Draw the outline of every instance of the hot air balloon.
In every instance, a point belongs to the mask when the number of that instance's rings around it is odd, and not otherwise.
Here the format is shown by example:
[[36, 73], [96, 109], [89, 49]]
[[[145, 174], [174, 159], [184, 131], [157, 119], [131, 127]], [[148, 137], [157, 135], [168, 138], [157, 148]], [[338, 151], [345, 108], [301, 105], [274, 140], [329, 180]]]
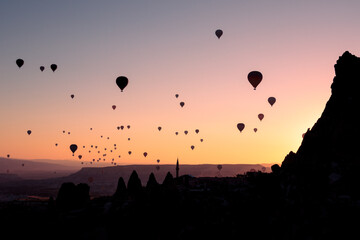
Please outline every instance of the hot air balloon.
[[186, 136], [188, 133], [188, 131], [186, 130], [184, 132]]
[[158, 130], [161, 131], [162, 127], [161, 128], [159, 125]]
[[120, 130], [120, 126], [118, 126], [117, 129]]
[[72, 99], [74, 98], [74, 94], [72, 94], [70, 95]]
[[175, 94], [175, 97], [178, 98], [179, 96], [179, 94]]
[[240, 132], [243, 132], [241, 131], [245, 128], [245, 124], [241, 123], [239, 123], [238, 122], [237, 127]]
[[145, 152], [143, 154], [145, 158], [148, 154], [146, 153], [148, 152]]
[[74, 154], [77, 149], [78, 148], [76, 144], [72, 144], [71, 146], [70, 144], [70, 149], [72, 152], [74, 157]]
[[130, 151], [128, 151], [128, 153], [130, 156], [132, 152]]
[[259, 117], [260, 121], [264, 118], [264, 114], [260, 113], [259, 115], [258, 113], [258, 119]]
[[22, 164], [22, 167], [24, 167], [24, 164]]
[[203, 142], [203, 139], [200, 139], [201, 142]]
[[129, 141], [132, 139], [128, 138], [128, 142]]
[[191, 149], [194, 150], [195, 146], [193, 145], [191, 145]]
[[255, 128], [253, 129], [255, 133], [257, 132], [257, 128]]
[[55, 64], [51, 64], [51, 66], [50, 67], [53, 72], [55, 72], [56, 68], [57, 70], [57, 65]]
[[116, 105], [112, 105], [112, 109], [115, 110], [116, 109]]
[[82, 155], [78, 155], [79, 160], [83, 159], [82, 158]]
[[160, 161], [160, 159], [157, 159], [157, 163], [161, 162]]
[[178, 132], [175, 132], [176, 135], [178, 135]]
[[184, 102], [180, 102], [180, 106], [182, 107], [186, 104]]
[[91, 127], [90, 130], [93, 130]]
[[43, 72], [45, 68], [44, 66], [40, 66], [41, 73], [42, 72]]
[[63, 130], [63, 134], [64, 133], [67, 131]]
[[20, 68], [23, 66], [24, 62], [24, 60], [22, 59], [17, 59], [16, 62], [17, 66]]
[[68, 135], [70, 135], [70, 132], [68, 132]]
[[127, 128], [130, 129], [130, 125], [127, 125]]
[[197, 129], [195, 131], [197, 135], [199, 133], [199, 129]]
[[58, 146], [58, 143], [55, 143], [55, 146]]
[[217, 168], [220, 172], [222, 168], [222, 165], [217, 165]]
[[215, 31], [215, 34], [218, 38], [219, 40], [222, 35], [223, 35], [223, 31], [220, 29], [219, 29]]
[[254, 88], [255, 91], [256, 89], [256, 88], [262, 80], [263, 76], [262, 75], [259, 71], [253, 71], [248, 74], [248, 80]]
[[122, 131], [124, 128], [124, 126], [123, 126], [120, 127]]
[[276, 102], [276, 98], [274, 97], [270, 97], [269, 96], [268, 101], [271, 106], [274, 106], [272, 105]]
[[10, 158], [10, 156], [11, 155], [7, 154], [7, 158]]
[[123, 76], [119, 76], [116, 80], [117, 87], [118, 86], [121, 90], [122, 93], [124, 89], [128, 84], [128, 80], [127, 78]]
[[28, 130], [27, 133], [29, 135], [33, 132], [30, 130]]

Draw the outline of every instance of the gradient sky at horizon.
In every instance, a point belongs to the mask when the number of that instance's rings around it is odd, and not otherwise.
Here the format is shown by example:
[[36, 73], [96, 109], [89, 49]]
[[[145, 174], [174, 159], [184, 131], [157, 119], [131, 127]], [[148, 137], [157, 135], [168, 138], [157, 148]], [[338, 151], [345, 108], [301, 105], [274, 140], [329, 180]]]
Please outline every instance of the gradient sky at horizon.
[[[321, 114], [330, 95], [336, 60], [345, 50], [360, 56], [359, 1], [211, 1], [207, 0], [191, 1], [30, 1], [2, 0], [0, 4], [0, 156], [27, 159], [76, 159], [80, 153], [86, 163], [105, 154], [109, 163], [113, 157], [118, 164], [155, 164], [158, 158], [165, 164], [174, 163], [178, 157], [183, 164], [224, 163], [281, 163], [288, 152], [297, 150], [301, 143], [303, 133], [314, 124]], [[247, 79], [247, 74], [252, 70], [262, 71], [264, 79], [255, 92]], [[114, 81], [121, 75], [128, 77], [129, 83], [122, 94]], [[79, 146], [76, 156], [72, 156], [68, 146], [73, 143]], [[244, 131], [240, 134], [235, 125], [240, 122], [246, 123]], [[272, 95], [278, 99], [272, 108], [266, 100]], [[14, 62], [19, 58], [24, 59], [25, 65], [19, 69]], [[218, 40], [214, 33], [219, 28], [225, 32]], [[119, 125], [131, 125], [131, 129], [117, 130]], [[59, 68], [53, 73], [49, 66], [54, 62]], [[261, 112], [266, 116], [261, 123], [256, 116]], [[89, 145], [99, 145], [100, 155]], [[115, 143], [118, 150], [109, 153]], [[179, 106], [180, 100], [185, 102], [184, 109]], [[45, 66], [45, 72], [38, 70], [41, 65]], [[33, 130], [30, 136], [25, 132], [29, 129]], [[159, 133], [157, 126], [163, 127]], [[63, 130], [72, 134], [62, 134]], [[145, 159], [143, 152], [149, 153]], [[184, 130], [190, 133], [185, 137]], [[195, 129], [201, 132], [195, 135]], [[259, 129], [255, 134], [253, 128]], [[130, 157], [128, 151], [134, 152]]]

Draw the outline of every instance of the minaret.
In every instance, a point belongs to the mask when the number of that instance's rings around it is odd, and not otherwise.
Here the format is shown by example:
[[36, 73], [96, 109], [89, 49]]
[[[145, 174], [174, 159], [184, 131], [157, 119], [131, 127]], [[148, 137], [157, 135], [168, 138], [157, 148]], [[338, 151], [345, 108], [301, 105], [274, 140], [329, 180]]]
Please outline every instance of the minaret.
[[176, 170], [176, 178], [180, 177], [179, 176], [179, 162], [177, 157]]

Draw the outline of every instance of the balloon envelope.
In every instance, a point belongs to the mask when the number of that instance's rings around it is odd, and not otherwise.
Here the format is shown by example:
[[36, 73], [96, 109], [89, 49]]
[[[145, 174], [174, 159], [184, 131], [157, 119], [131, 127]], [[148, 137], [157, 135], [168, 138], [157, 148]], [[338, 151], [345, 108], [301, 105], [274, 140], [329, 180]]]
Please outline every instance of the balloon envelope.
[[28, 130], [27, 133], [29, 135], [33, 132], [30, 130]]
[[191, 148], [193, 151], [195, 147], [194, 146], [193, 144], [191, 147]]
[[272, 105], [276, 102], [276, 98], [274, 97], [270, 97], [269, 96], [268, 101], [271, 106], [274, 106]]
[[118, 86], [121, 90], [122, 93], [124, 89], [128, 84], [128, 79], [124, 76], [119, 76], [116, 80], [117, 87]]
[[179, 96], [179, 94], [175, 94], [175, 97], [178, 98]]
[[262, 80], [263, 76], [262, 75], [259, 71], [253, 71], [248, 74], [248, 80], [254, 88], [255, 91], [256, 89], [256, 88]]
[[220, 171], [222, 169], [222, 165], [217, 165], [218, 170]]
[[264, 114], [260, 113], [259, 115], [258, 113], [258, 119], [259, 117], [260, 121], [264, 118]]
[[40, 66], [41, 73], [42, 72], [43, 72], [45, 68], [44, 66]]
[[57, 65], [55, 64], [51, 64], [51, 66], [50, 67], [53, 72], [55, 72], [56, 68], [57, 70]]
[[199, 129], [197, 129], [195, 131], [197, 135], [199, 133]]
[[145, 152], [143, 154], [145, 158], [148, 154], [146, 153], [148, 152]]
[[184, 132], [186, 136], [188, 133], [188, 131], [186, 130]]
[[17, 59], [16, 62], [17, 66], [20, 68], [23, 66], [24, 62], [24, 60], [22, 59]]
[[74, 157], [74, 154], [77, 149], [78, 148], [76, 144], [72, 144], [71, 146], [70, 144], [70, 149], [72, 152]]
[[223, 31], [220, 29], [219, 29], [215, 31], [215, 34], [218, 38], [219, 40], [222, 35], [223, 35]]
[[180, 106], [182, 107], [186, 104], [184, 102], [180, 102]]
[[74, 98], [74, 94], [71, 94], [71, 98], [73, 99]]
[[161, 128], [159, 125], [158, 130], [161, 131], [162, 127]]
[[116, 109], [116, 105], [113, 105], [112, 108], [114, 111]]
[[254, 132], [257, 132], [257, 128], [254, 128]]
[[237, 127], [240, 132], [243, 132], [241, 131], [245, 128], [245, 124], [241, 123], [239, 123], [238, 122]]

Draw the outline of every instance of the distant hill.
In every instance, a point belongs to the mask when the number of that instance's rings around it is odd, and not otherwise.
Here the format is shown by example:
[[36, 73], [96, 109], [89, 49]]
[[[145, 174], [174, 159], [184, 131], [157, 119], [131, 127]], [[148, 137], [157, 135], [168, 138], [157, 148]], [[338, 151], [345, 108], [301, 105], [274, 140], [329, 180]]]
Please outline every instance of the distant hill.
[[81, 165], [75, 162], [71, 164], [70, 161], [61, 161], [65, 163], [69, 162], [67, 165], [61, 165], [61, 164], [45, 162], [45, 160], [41, 161], [33, 160], [34, 161], [29, 160], [13, 159], [4, 158], [0, 158], [0, 174], [15, 174], [21, 178], [28, 179], [35, 179], [56, 178], [66, 176], [77, 171], [81, 169]]
[[[149, 175], [153, 172], [158, 182], [162, 183], [168, 171], [171, 172], [175, 178], [175, 164], [173, 165], [159, 165], [160, 169], [156, 170], [156, 165], [132, 165], [122, 166], [100, 167], [86, 167], [74, 173], [59, 177], [53, 177], [48, 179], [30, 180], [25, 180], [0, 184], [0, 194], [12, 194], [50, 196], [50, 195], [56, 197], [57, 192], [62, 183], [67, 182], [72, 182], [76, 184], [81, 183], [87, 183], [90, 187], [90, 192], [92, 196], [111, 195], [115, 192], [118, 180], [122, 176], [126, 183], [126, 185], [133, 170], [136, 170], [141, 181], [144, 186], [146, 185]], [[257, 164], [223, 164], [221, 171], [218, 170], [217, 165], [207, 164], [200, 165], [180, 165], [179, 175], [183, 175], [187, 174], [196, 177], [234, 177], [238, 174], [242, 174], [251, 170], [262, 171], [264, 166]], [[36, 164], [32, 165], [28, 163], [32, 168], [36, 166], [43, 166]], [[14, 164], [20, 164], [21, 162], [14, 161]]]

